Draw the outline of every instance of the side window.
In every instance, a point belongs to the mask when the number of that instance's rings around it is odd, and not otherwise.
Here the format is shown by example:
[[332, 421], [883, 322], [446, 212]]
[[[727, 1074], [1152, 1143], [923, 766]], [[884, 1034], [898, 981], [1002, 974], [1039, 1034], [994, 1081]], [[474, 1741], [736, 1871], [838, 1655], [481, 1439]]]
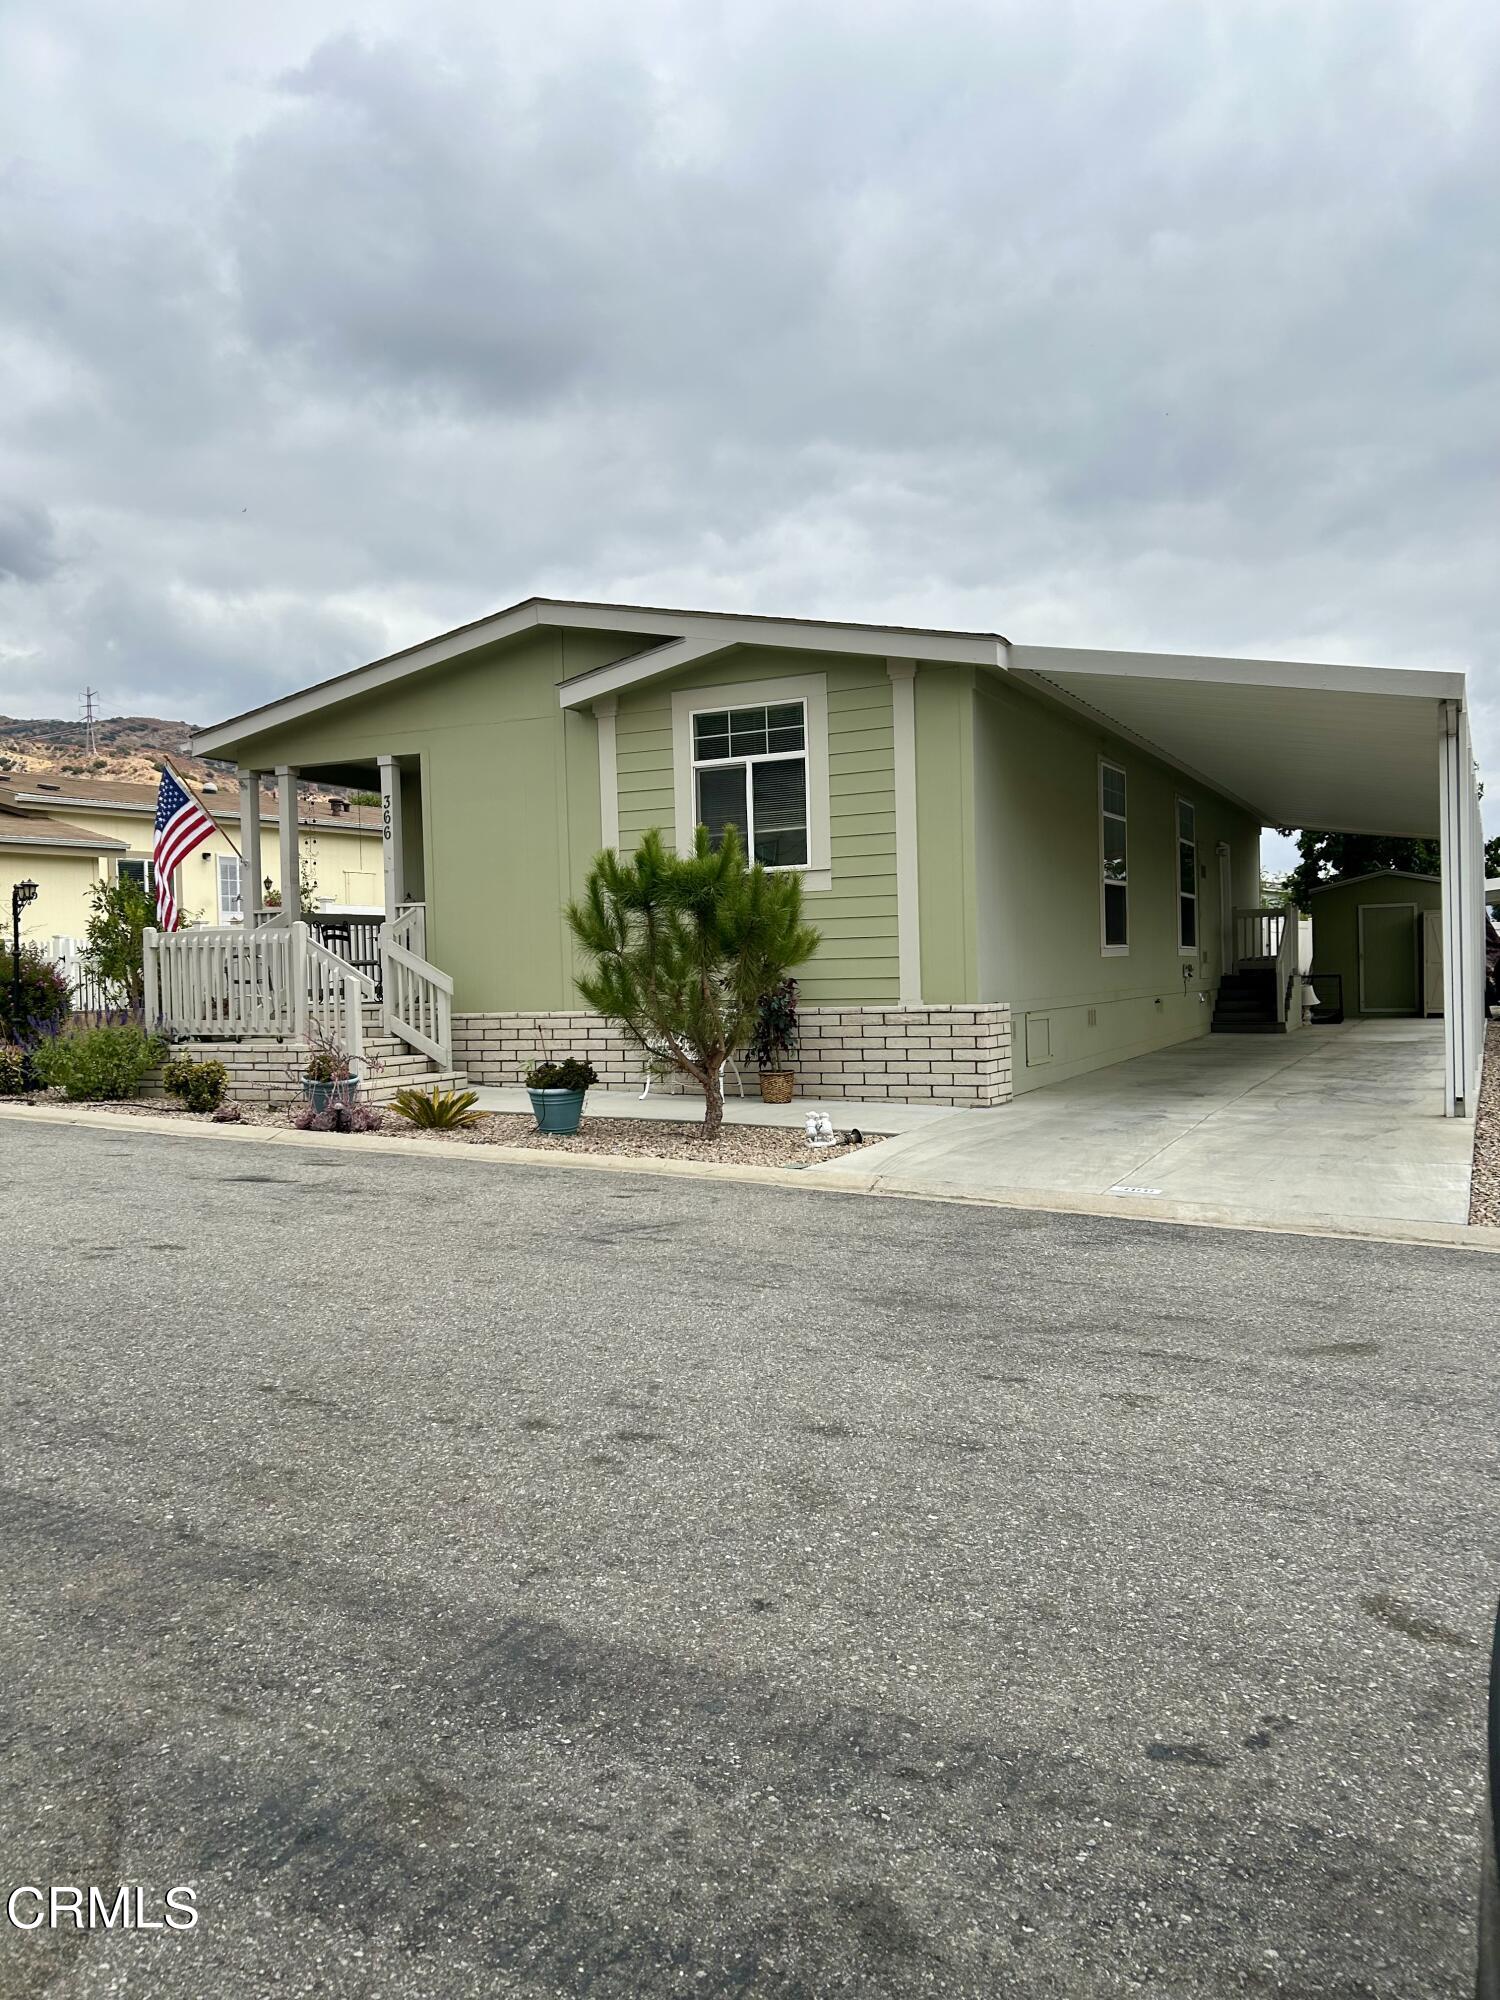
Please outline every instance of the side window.
[[1177, 897], [1179, 950], [1184, 953], [1196, 952], [1198, 944], [1198, 874], [1195, 806], [1179, 797], [1176, 807]]
[[154, 867], [152, 861], [143, 859], [122, 858], [116, 863], [118, 879], [128, 879], [138, 883], [149, 898], [154, 892]]
[[1101, 943], [1103, 953], [1125, 953], [1129, 950], [1128, 885], [1127, 780], [1123, 769], [1101, 759], [1099, 767], [1099, 800], [1101, 876]]

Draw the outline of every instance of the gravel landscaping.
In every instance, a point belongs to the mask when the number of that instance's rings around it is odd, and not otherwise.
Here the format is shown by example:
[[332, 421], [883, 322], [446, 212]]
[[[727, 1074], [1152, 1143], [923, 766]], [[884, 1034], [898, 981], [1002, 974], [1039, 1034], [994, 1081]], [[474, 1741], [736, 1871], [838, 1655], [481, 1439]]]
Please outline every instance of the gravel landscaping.
[[[417, 1129], [387, 1110], [376, 1129], [381, 1136], [406, 1138], [416, 1143], [507, 1146], [531, 1150], [643, 1158], [712, 1161], [726, 1164], [811, 1168], [878, 1141], [881, 1135], [839, 1133], [840, 1143], [825, 1148], [811, 1149], [802, 1129], [724, 1124], [717, 1140], [706, 1144], [697, 1121], [679, 1123], [639, 1119], [585, 1117], [581, 1131], [571, 1138], [539, 1133], [528, 1114], [481, 1114], [477, 1125], [465, 1131], [436, 1132]], [[76, 1107], [124, 1116], [167, 1118], [199, 1125], [211, 1125], [211, 1115], [189, 1112], [165, 1100], [145, 1099], [121, 1102], [93, 1102]], [[291, 1107], [241, 1107], [240, 1124], [271, 1129], [292, 1130]], [[27, 1098], [25, 1103], [65, 1108], [69, 1100], [48, 1092]], [[348, 1134], [348, 1143], [357, 1145], [360, 1134]]]
[[1487, 1025], [1483, 1074], [1476, 1115], [1469, 1223], [1500, 1226], [1500, 1022], [1492, 1021]]

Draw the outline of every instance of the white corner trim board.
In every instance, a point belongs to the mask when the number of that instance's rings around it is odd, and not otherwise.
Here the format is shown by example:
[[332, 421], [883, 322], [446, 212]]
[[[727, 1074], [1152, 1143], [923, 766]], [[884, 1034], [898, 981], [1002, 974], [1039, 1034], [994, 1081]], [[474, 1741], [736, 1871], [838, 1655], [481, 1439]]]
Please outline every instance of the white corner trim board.
[[601, 846], [618, 851], [620, 842], [617, 731], [618, 696], [607, 694], [596, 699], [591, 706], [597, 723], [600, 797]]
[[899, 991], [902, 1004], [921, 1006], [921, 978], [916, 750], [915, 678], [918, 663], [913, 659], [888, 659], [886, 663], [892, 691]]

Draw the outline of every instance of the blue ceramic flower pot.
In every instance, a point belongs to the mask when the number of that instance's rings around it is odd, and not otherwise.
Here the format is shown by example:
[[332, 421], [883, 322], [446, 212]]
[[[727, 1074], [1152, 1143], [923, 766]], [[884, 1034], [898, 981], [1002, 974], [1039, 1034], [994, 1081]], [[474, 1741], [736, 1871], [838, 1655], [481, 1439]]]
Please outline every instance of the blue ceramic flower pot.
[[323, 1114], [334, 1102], [352, 1106], [357, 1097], [360, 1082], [356, 1076], [329, 1082], [304, 1076], [302, 1080], [304, 1096], [316, 1113]]
[[538, 1131], [559, 1135], [575, 1135], [579, 1129], [586, 1095], [586, 1091], [556, 1089], [528, 1090]]

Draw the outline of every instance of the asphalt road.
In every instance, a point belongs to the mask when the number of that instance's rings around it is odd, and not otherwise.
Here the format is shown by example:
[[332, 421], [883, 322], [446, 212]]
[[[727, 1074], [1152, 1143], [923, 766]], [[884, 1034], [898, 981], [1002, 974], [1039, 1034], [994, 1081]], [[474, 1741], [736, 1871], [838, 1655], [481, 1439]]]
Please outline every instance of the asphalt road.
[[0, 1123], [6, 1347], [0, 1630], [0, 1864], [14, 1884], [194, 1886], [202, 1919], [191, 1933], [0, 1931], [0, 1994], [253, 2000], [272, 1996], [843, 1995], [1463, 1996], [1469, 1990], [1485, 1632], [1495, 1589], [1497, 1262], [1470, 1254], [444, 1160]]

